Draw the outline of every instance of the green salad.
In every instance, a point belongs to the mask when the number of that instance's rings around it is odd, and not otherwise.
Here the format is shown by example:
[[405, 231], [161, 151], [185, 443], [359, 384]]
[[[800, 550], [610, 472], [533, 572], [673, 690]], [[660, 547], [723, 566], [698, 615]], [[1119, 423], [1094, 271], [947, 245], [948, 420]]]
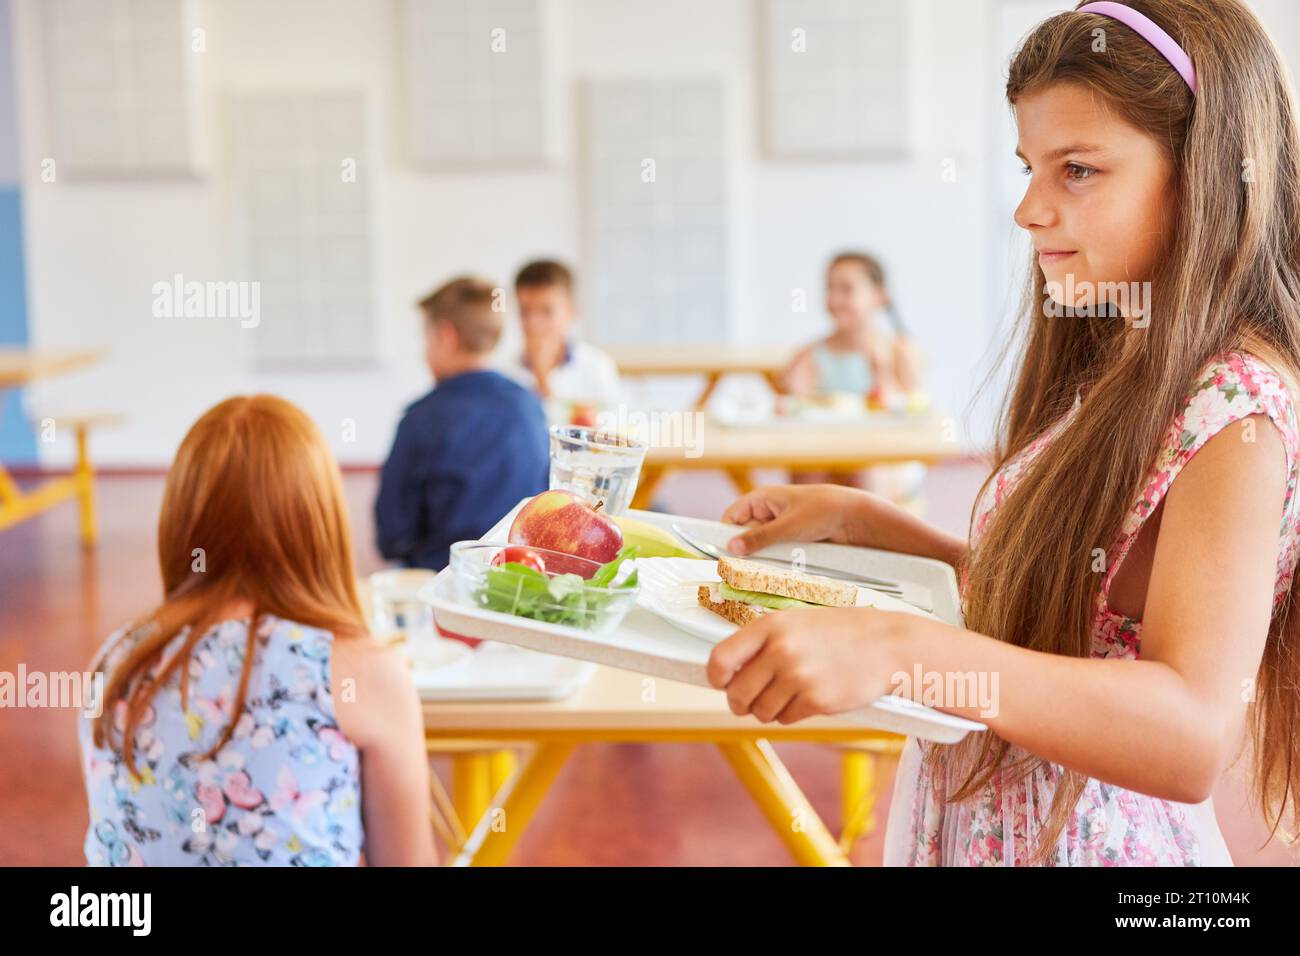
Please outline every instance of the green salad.
[[635, 567], [617, 584], [613, 583], [623, 563], [636, 556], [637, 545], [626, 545], [613, 560], [603, 565], [587, 581], [575, 573], [562, 573], [551, 577], [527, 565], [510, 561], [488, 570], [482, 586], [475, 594], [478, 604], [491, 610], [577, 628], [589, 628], [600, 619], [601, 614], [619, 595], [619, 591], [636, 587], [637, 573]]

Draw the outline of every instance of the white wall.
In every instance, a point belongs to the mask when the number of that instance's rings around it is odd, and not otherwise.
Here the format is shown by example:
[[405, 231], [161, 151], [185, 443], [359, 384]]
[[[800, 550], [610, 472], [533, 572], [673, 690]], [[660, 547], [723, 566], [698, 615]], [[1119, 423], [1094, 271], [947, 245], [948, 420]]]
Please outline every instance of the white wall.
[[[983, 366], [1006, 268], [1006, 254], [988, 241], [1000, 212], [989, 198], [998, 163], [1015, 159], [990, 155], [1004, 111], [999, 100], [1009, 50], [997, 49], [995, 0], [907, 0], [914, 22], [915, 154], [908, 163], [795, 165], [765, 162], [758, 151], [756, 4], [750, 0], [663, 0], [546, 0], [554, 101], [552, 164], [533, 170], [431, 174], [404, 165], [398, 118], [395, 6], [378, 0], [199, 0], [199, 20], [208, 31], [199, 76], [213, 151], [210, 174], [193, 183], [42, 183], [38, 172], [47, 147], [38, 1], [14, 0], [32, 341], [37, 346], [106, 344], [112, 357], [98, 369], [51, 382], [30, 395], [32, 411], [106, 406], [127, 412], [129, 424], [96, 437], [97, 460], [108, 465], [155, 465], [167, 462], [187, 427], [203, 409], [233, 392], [274, 391], [301, 404], [322, 424], [344, 462], [373, 463], [382, 458], [401, 407], [427, 387], [412, 301], [451, 273], [473, 269], [506, 284], [524, 258], [549, 253], [579, 261], [582, 250], [576, 95], [582, 77], [721, 74], [729, 97], [732, 337], [790, 345], [823, 333], [826, 319], [817, 311], [791, 316], [791, 289], [802, 288], [818, 303], [825, 257], [842, 245], [869, 248], [884, 256], [901, 311], [930, 356], [929, 383], [939, 405], [961, 419]], [[222, 152], [223, 97], [242, 88], [361, 86], [373, 103], [372, 148], [360, 167], [373, 189], [377, 304], [386, 361], [370, 368], [270, 372], [253, 368], [248, 331], [232, 321], [152, 318], [150, 286], [179, 272], [192, 279], [239, 280], [241, 264]], [[1297, 52], [1300, 18], [1286, 0], [1256, 4], [1290, 60]], [[987, 438], [988, 415], [977, 409], [967, 438], [981, 446]], [[946, 184], [939, 175], [944, 159], [955, 160], [958, 181]], [[66, 447], [42, 448], [47, 465], [66, 460]], [[356, 442], [343, 443], [340, 422], [356, 420]]]

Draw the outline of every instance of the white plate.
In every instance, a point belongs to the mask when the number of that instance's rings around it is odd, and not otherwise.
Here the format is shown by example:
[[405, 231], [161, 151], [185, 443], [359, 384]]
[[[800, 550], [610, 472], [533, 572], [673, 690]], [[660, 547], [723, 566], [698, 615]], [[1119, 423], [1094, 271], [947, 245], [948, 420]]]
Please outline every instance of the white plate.
[[[644, 558], [637, 560], [640, 588], [638, 604], [690, 634], [716, 644], [728, 637], [738, 629], [737, 625], [698, 604], [698, 585], [717, 583], [721, 580], [716, 570], [716, 561], [708, 559], [670, 558]], [[858, 606], [910, 613], [935, 620], [939, 618], [891, 596], [866, 587], [859, 587]]]
[[716, 570], [716, 561], [708, 559], [670, 558], [637, 558], [638, 579], [640, 586], [637, 604], [687, 633], [715, 644], [723, 640], [737, 629], [735, 625], [699, 605], [696, 597], [699, 584], [716, 583], [721, 580]]
[[411, 663], [414, 670], [423, 673], [435, 671], [458, 663], [471, 653], [471, 648], [463, 642], [439, 637], [430, 640], [404, 641], [397, 645], [399, 652]]

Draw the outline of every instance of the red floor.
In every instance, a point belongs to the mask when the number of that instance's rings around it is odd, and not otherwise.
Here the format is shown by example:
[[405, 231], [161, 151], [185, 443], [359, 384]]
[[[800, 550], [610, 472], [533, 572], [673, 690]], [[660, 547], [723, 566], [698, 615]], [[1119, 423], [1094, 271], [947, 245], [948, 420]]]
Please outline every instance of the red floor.
[[[589, 745], [577, 750], [518, 847], [512, 862], [526, 865], [788, 865], [790, 858], [717, 752], [705, 745]], [[106, 634], [159, 598], [153, 536], [162, 485], [160, 477], [106, 476], [100, 479], [102, 538], [98, 549], [85, 553], [78, 544], [75, 506], [69, 504], [0, 535], [0, 671], [15, 672], [20, 661], [30, 670], [58, 671], [80, 669]], [[0, 720], [0, 864], [71, 865], [80, 864], [86, 812], [78, 764], [73, 711], [13, 709]], [[1288, 851], [1277, 842], [1260, 851], [1267, 833], [1251, 812], [1239, 774], [1225, 777], [1214, 797], [1225, 836], [1238, 864], [1300, 864], [1300, 852]], [[823, 746], [792, 744], [779, 747], [782, 758], [830, 827], [839, 830], [837, 752]], [[972, 466], [955, 466], [934, 471], [928, 488], [933, 520], [954, 531], [962, 529], [981, 474]], [[690, 475], [665, 484], [662, 503], [672, 511], [715, 517], [730, 498], [722, 478]], [[357, 538], [359, 571], [365, 574], [381, 565], [371, 545], [370, 505], [376, 480], [372, 474], [349, 474], [346, 482]], [[860, 864], [879, 863], [882, 835], [879, 831], [859, 845], [853, 857]], [[892, 777], [886, 780], [880, 814], [884, 819]]]

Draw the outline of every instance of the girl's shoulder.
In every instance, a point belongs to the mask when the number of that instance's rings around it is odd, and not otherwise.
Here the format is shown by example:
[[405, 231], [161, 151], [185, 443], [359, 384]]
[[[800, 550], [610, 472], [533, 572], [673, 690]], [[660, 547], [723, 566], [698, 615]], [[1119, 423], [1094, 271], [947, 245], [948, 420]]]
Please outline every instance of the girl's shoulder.
[[[326, 663], [335, 636], [328, 630], [266, 614], [259, 618], [255, 637], [257, 656], [289, 654], [305, 661]], [[221, 620], [210, 626], [194, 643], [194, 649], [202, 654], [223, 653], [234, 658], [233, 663], [239, 665], [249, 641], [250, 618], [245, 617]], [[157, 623], [147, 618], [114, 630], [98, 649], [93, 659], [93, 668], [108, 673], [125, 660], [137, 645], [156, 631]], [[189, 634], [189, 627], [184, 627], [169, 640], [162, 654], [162, 662], [167, 661], [172, 653], [185, 644]]]
[[1286, 368], [1277, 360], [1262, 352], [1240, 348], [1226, 351], [1212, 357], [1203, 368], [1197, 381], [1195, 391], [1214, 385], [1230, 384], [1238, 386], [1247, 394], [1253, 397], [1261, 395], [1274, 395], [1280, 392], [1293, 392], [1295, 388], [1294, 372]]
[[1202, 415], [1208, 422], [1222, 419], [1225, 424], [1253, 414], [1266, 414], [1283, 424], [1296, 418], [1296, 383], [1291, 371], [1250, 351], [1234, 349], [1215, 356], [1207, 362], [1186, 397], [1183, 413], [1185, 424], [1198, 425]]
[[1281, 432], [1287, 455], [1288, 474], [1292, 473], [1300, 453], [1300, 422], [1297, 418], [1294, 380], [1288, 371], [1250, 351], [1234, 349], [1215, 356], [1207, 362], [1186, 394], [1183, 406], [1171, 427], [1166, 450], [1168, 458], [1188, 459], [1213, 436], [1226, 427], [1255, 415], [1266, 415]]

